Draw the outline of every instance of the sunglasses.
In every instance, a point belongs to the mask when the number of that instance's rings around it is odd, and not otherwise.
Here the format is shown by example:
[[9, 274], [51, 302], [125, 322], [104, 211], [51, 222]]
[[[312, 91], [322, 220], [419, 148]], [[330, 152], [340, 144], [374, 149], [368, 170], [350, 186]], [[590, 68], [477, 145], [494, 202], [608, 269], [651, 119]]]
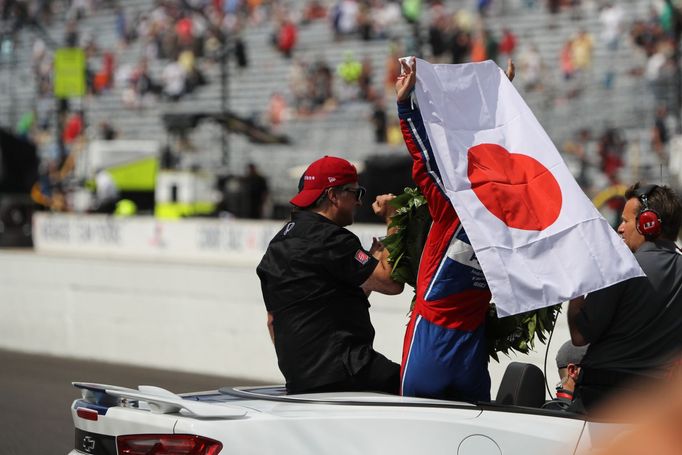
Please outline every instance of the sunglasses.
[[357, 201], [360, 202], [366, 192], [365, 188], [361, 186], [360, 186], [356, 188], [344, 188], [340, 190], [346, 192], [354, 193]]

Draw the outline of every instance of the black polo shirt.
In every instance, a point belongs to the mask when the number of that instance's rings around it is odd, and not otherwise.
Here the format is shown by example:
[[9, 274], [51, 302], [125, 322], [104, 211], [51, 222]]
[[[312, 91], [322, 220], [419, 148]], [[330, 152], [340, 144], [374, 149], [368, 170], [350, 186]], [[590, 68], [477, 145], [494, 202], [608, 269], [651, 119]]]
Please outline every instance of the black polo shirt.
[[318, 214], [307, 210], [293, 213], [292, 218], [272, 240], [257, 269], [267, 310], [272, 313], [276, 350], [279, 366], [285, 378], [289, 392], [294, 393], [345, 380], [370, 362], [374, 354], [372, 347], [375, 333], [369, 317], [369, 301], [360, 286], [372, 273], [379, 262], [361, 247], [359, 240], [353, 233]]
[[655, 243], [647, 241], [635, 252], [635, 256], [646, 275], [628, 280], [589, 294], [575, 322], [580, 333], [591, 343], [581, 363], [586, 368], [636, 374], [660, 374], [670, 360], [682, 350], [682, 258], [672, 241], [660, 240]]

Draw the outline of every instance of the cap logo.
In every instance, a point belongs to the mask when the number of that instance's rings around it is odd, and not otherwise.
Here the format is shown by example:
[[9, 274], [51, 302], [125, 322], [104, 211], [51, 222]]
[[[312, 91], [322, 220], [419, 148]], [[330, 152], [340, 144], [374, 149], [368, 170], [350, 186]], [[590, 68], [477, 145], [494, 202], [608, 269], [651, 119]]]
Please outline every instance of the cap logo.
[[336, 178], [334, 177], [328, 177], [329, 183], [335, 182], [336, 180]]
[[304, 175], [304, 180], [315, 180], [315, 176], [311, 175], [306, 175], [305, 177]]

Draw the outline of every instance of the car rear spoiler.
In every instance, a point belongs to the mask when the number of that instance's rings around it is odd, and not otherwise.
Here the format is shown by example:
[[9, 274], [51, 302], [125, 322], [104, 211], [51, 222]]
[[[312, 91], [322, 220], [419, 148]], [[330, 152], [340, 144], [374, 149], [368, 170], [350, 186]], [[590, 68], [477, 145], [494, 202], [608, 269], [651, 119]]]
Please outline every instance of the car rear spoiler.
[[185, 399], [180, 396], [160, 387], [140, 385], [137, 390], [124, 387], [84, 382], [72, 382], [73, 386], [81, 390], [82, 396], [86, 402], [98, 405], [107, 405], [111, 406], [120, 404], [120, 399], [127, 399], [147, 403], [149, 409], [152, 413], [161, 414], [184, 413], [196, 418], [207, 419], [213, 418], [228, 419], [242, 418], [248, 411], [243, 407], [222, 404], [218, 405]]

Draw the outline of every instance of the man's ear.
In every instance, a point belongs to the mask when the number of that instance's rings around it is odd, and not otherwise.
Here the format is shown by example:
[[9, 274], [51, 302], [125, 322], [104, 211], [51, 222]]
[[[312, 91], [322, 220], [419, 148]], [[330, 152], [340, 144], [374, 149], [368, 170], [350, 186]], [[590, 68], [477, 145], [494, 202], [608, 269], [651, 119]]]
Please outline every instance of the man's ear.
[[578, 365], [571, 363], [570, 362], [567, 366], [567, 373], [570, 378], [576, 381], [580, 372], [580, 368]]
[[339, 199], [339, 195], [335, 188], [332, 187], [327, 190], [325, 190], [326, 192], [327, 198], [329, 202], [333, 205], [336, 205]]

